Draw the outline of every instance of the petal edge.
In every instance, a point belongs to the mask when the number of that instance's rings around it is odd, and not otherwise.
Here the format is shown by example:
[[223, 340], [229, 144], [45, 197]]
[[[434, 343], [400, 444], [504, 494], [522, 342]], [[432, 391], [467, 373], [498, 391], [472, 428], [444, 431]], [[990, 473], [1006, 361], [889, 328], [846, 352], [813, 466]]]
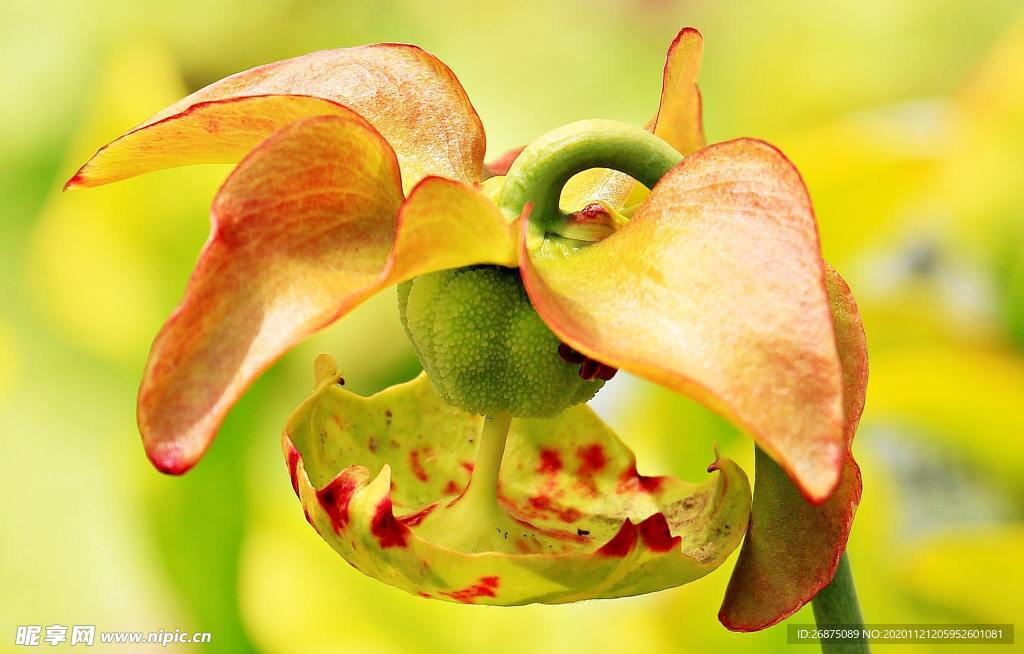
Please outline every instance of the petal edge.
[[840, 373], [816, 226], [804, 183], [795, 168], [776, 148], [760, 141], [741, 139], [711, 146], [689, 157], [662, 179], [628, 224], [606, 239], [589, 247], [561, 249], [549, 242], [531, 253], [523, 233], [520, 243], [521, 272], [528, 292], [540, 316], [563, 341], [588, 357], [640, 375], [698, 399], [744, 426], [799, 484], [805, 496], [817, 503], [826, 500], [839, 482], [843, 445]]
[[[240, 115], [190, 142], [191, 151], [183, 151], [175, 138], [149, 138], [171, 130], [179, 123], [188, 128], [195, 109], [217, 107], [219, 102], [252, 98], [292, 98], [286, 102], [310, 110], [312, 100], [321, 100], [323, 113], [336, 113], [328, 104], [340, 105], [359, 114], [377, 129], [397, 153], [408, 189], [425, 175], [439, 175], [467, 181], [479, 181], [486, 144], [482, 124], [458, 79], [446, 65], [417, 46], [389, 43], [321, 51], [253, 68], [216, 81], [164, 109], [123, 136], [98, 152], [68, 183], [69, 188], [103, 184], [172, 165], [209, 162], [212, 156], [217, 162], [234, 162], [263, 138], [287, 123], [293, 108], [284, 106], [269, 107], [247, 106], [261, 111]], [[149, 167], [142, 169], [134, 159], [119, 160], [113, 156], [121, 149], [143, 152], [156, 150], [170, 155], [175, 162], [163, 165], [156, 157], [148, 156]], [[90, 174], [106, 168], [106, 174], [93, 178]]]
[[748, 533], [730, 580], [719, 616], [723, 625], [733, 631], [757, 631], [777, 623], [797, 611], [832, 580], [847, 543], [862, 490], [861, 472], [850, 450], [864, 404], [867, 380], [867, 349], [863, 326], [852, 294], [842, 277], [828, 266], [828, 283], [838, 346], [843, 365], [846, 451], [840, 487], [826, 503], [816, 506], [808, 503], [774, 462], [761, 452], [757, 452], [753, 505]]
[[214, 203], [214, 227], [183, 299], [155, 340], [139, 395], [139, 426], [149, 457], [159, 470], [177, 475], [187, 471], [205, 452], [230, 407], [261, 373], [300, 340], [330, 324], [380, 289], [428, 271], [477, 263], [514, 265], [514, 239], [500, 211], [481, 193], [465, 183], [433, 177], [424, 178], [403, 202], [397, 161], [385, 140], [363, 119], [351, 113], [347, 116], [317, 116], [292, 123], [274, 134], [247, 156], [224, 184]]

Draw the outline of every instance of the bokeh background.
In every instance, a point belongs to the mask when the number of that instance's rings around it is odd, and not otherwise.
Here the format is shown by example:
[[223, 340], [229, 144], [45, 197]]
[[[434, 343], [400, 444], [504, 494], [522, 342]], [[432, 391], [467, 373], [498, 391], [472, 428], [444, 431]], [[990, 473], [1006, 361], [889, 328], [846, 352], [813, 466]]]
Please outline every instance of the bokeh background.
[[[867, 487], [849, 546], [866, 619], [875, 622], [1024, 622], [1024, 171], [1024, 8], [1018, 0], [660, 2], [633, 0], [405, 1], [207, 0], [5, 0], [0, 7], [0, 278], [0, 497], [0, 651], [14, 650], [15, 624], [95, 624], [99, 629], [212, 631], [212, 645], [170, 646], [177, 651], [305, 653], [791, 652], [782, 627], [751, 635], [729, 634], [715, 618], [732, 563], [691, 586], [643, 597], [556, 607], [484, 608], [424, 601], [372, 581], [349, 568], [307, 527], [290, 488], [277, 441], [286, 415], [312, 389], [311, 360], [321, 350], [335, 355], [352, 387], [367, 393], [415, 375], [418, 366], [401, 333], [393, 293], [384, 294], [287, 356], [262, 379], [232, 414], [206, 459], [183, 479], [161, 476], [146, 463], [134, 424], [134, 393], [152, 337], [178, 299], [208, 228], [208, 203], [229, 168], [212, 166], [166, 171], [91, 191], [62, 194], [59, 187], [95, 148], [187, 92], [237, 70], [314, 50], [381, 41], [413, 41], [438, 55], [457, 72], [486, 124], [490, 158], [564, 122], [593, 116], [645, 123], [656, 107], [665, 48], [681, 26], [697, 25], [707, 42], [701, 82], [709, 140], [758, 135], [779, 145], [804, 173], [817, 208], [826, 255], [850, 282], [862, 307], [871, 347], [872, 383], [856, 447]], [[596, 404], [638, 454], [642, 471], [700, 478], [714, 442], [752, 471], [750, 441], [698, 405], [621, 374]], [[890, 650], [908, 654], [928, 648], [898, 645]]]

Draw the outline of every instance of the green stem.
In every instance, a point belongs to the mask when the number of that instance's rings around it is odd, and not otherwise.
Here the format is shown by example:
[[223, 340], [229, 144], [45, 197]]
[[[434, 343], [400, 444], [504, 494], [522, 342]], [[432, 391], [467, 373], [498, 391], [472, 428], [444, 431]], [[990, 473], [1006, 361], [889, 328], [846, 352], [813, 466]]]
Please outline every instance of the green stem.
[[504, 413], [486, 417], [482, 431], [470, 483], [459, 503], [468, 511], [479, 511], [479, 515], [490, 515], [497, 507], [497, 483], [509, 427], [512, 419], [510, 414]]
[[[863, 628], [863, 619], [855, 587], [848, 555], [844, 551], [834, 577], [830, 584], [820, 591], [812, 601], [812, 608], [818, 628], [835, 627], [850, 627]], [[821, 649], [824, 654], [859, 654], [871, 652], [866, 639], [860, 639], [855, 642], [821, 642]]]
[[[418, 528], [418, 534], [429, 536], [428, 540], [453, 550], [467, 553], [484, 552], [500, 552], [513, 553], [517, 551], [514, 539], [509, 539], [508, 534], [523, 530], [522, 524], [504, 510], [498, 499], [498, 478], [506, 442], [512, 418], [508, 412], [485, 417], [483, 427], [479, 435], [476, 456], [469, 484], [464, 493], [452, 503], [428, 515]], [[460, 529], [451, 529], [452, 524], [460, 525]]]
[[562, 188], [573, 175], [591, 168], [610, 168], [627, 174], [648, 188], [652, 188], [662, 176], [684, 158], [671, 145], [644, 129], [624, 123], [608, 120], [586, 120], [572, 123], [544, 134], [524, 149], [509, 170], [497, 201], [509, 221], [517, 219], [527, 204], [532, 206], [530, 216], [531, 227], [542, 233], [560, 220], [559, 200]]

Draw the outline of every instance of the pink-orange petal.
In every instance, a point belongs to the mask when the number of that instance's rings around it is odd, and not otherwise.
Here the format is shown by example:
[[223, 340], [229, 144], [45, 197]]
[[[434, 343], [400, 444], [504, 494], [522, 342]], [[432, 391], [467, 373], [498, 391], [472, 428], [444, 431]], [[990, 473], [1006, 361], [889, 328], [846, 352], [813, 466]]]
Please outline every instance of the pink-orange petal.
[[397, 283], [431, 271], [484, 263], [513, 267], [517, 265], [518, 257], [516, 248], [518, 224], [510, 225], [495, 204], [472, 185], [438, 177], [426, 177], [418, 183], [400, 209], [397, 241], [385, 271], [376, 283], [381, 286]]
[[265, 95], [208, 100], [191, 105], [178, 114], [150, 122], [103, 146], [65, 185], [65, 190], [98, 186], [122, 180], [152, 171], [193, 164], [233, 163], [238, 161], [269, 135], [287, 124], [309, 117], [321, 115], [351, 115], [352, 111], [332, 101], [308, 96], [280, 95]]
[[725, 627], [738, 631], [756, 631], [775, 624], [798, 610], [831, 581], [846, 545], [862, 489], [860, 470], [849, 449], [863, 409], [867, 382], [867, 349], [863, 326], [852, 293], [837, 272], [828, 267], [828, 285], [837, 343], [843, 370], [846, 450], [841, 484], [833, 495], [821, 506], [808, 503], [776, 464], [760, 452], [757, 457], [753, 501], [749, 530], [731, 579], [719, 616]]
[[139, 394], [139, 425], [149, 457], [164, 472], [183, 473], [206, 451], [227, 411], [250, 384], [272, 362], [306, 336], [327, 325], [385, 286], [428, 271], [476, 263], [507, 263], [514, 254], [513, 239], [501, 214], [479, 191], [459, 182], [432, 178], [422, 181], [403, 204], [398, 164], [388, 144], [367, 122], [354, 115], [309, 117], [280, 129], [244, 159], [224, 184], [213, 205], [214, 226], [182, 301], [155, 341]]
[[[379, 44], [318, 52], [253, 68], [217, 81], [170, 106], [99, 151], [68, 183], [68, 187], [96, 186], [159, 169], [191, 163], [234, 162], [264, 138], [286, 123], [313, 113], [336, 114], [332, 104], [340, 104], [363, 116], [382, 134], [397, 154], [408, 189], [426, 175], [439, 175], [460, 180], [477, 181], [481, 175], [485, 141], [482, 125], [462, 86], [447, 66], [415, 45]], [[278, 96], [274, 99], [223, 106], [223, 102], [261, 96]]]
[[839, 481], [844, 448], [841, 376], [815, 220], [804, 184], [793, 165], [773, 147], [760, 141], [742, 139], [711, 146], [692, 155], [664, 177], [626, 225], [600, 243], [574, 249], [549, 241], [529, 252], [523, 229], [520, 262], [524, 282], [535, 308], [560, 339], [590, 358], [645, 377], [700, 400], [745, 427], [794, 480], [808, 498], [818, 503], [828, 498]]
[[687, 155], [704, 147], [705, 143], [702, 119], [702, 101], [697, 83], [703, 52], [703, 38], [698, 30], [688, 27], [680, 31], [669, 47], [663, 74], [663, 84], [658, 112], [654, 120], [654, 133], [673, 145], [680, 153]]

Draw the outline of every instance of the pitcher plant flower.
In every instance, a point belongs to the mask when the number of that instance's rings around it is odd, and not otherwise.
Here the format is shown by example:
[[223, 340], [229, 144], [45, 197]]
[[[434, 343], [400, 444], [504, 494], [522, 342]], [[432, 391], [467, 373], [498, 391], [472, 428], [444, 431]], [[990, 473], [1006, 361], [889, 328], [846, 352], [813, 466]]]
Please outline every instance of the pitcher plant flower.
[[[96, 186], [187, 163], [238, 163], [212, 201], [211, 232], [180, 303], [155, 339], [138, 395], [138, 423], [147, 454], [159, 471], [183, 474], [205, 453], [228, 410], [262, 372], [292, 347], [381, 290], [397, 285], [401, 320], [425, 371], [419, 378], [365, 398], [345, 391], [336, 363], [324, 354], [315, 361], [315, 392], [290, 417], [281, 440], [295, 491], [313, 528], [351, 564], [368, 575], [421, 596], [460, 602], [506, 605], [634, 595], [685, 584], [715, 569], [743, 542], [719, 618], [730, 630], [760, 630], [793, 613], [830, 583], [839, 567], [860, 495], [861, 477], [850, 450], [865, 395], [867, 363], [863, 329], [851, 291], [822, 257], [816, 221], [801, 175], [776, 147], [748, 137], [705, 145], [697, 77], [704, 45], [700, 33], [688, 27], [668, 47], [659, 108], [646, 129], [602, 119], [561, 126], [486, 166], [483, 125], [456, 77], [443, 63], [414, 45], [385, 44], [318, 52], [240, 72], [195, 92], [103, 147], [68, 181], [66, 188]], [[619, 368], [707, 404], [750, 434], [758, 447], [753, 497], [744, 471], [717, 452], [702, 483], [640, 475], [632, 452], [585, 404]]]

